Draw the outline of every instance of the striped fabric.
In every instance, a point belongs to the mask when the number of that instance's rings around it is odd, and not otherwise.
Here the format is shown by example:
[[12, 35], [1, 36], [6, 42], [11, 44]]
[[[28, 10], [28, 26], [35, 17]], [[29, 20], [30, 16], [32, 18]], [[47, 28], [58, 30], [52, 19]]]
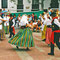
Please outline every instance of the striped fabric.
[[4, 30], [0, 30], [0, 39], [5, 39], [5, 37]]
[[7, 33], [8, 35], [9, 31], [9, 26], [4, 26], [5, 33]]
[[21, 28], [20, 31], [13, 37], [8, 41], [9, 43], [22, 47], [33, 47], [34, 45], [33, 39], [32, 32], [29, 28], [26, 28], [22, 30]]

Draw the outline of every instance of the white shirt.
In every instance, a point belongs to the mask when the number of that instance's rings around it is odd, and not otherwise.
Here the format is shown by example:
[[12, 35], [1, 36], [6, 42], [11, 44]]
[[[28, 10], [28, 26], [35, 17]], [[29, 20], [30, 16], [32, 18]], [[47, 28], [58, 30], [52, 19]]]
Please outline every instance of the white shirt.
[[14, 27], [15, 25], [15, 19], [12, 20], [13, 24], [12, 26]]
[[59, 23], [58, 19], [54, 19], [54, 23], [58, 26], [60, 27], [60, 21]]
[[52, 25], [51, 22], [51, 21], [52, 20], [49, 19], [45, 20], [44, 24], [47, 25]]
[[27, 16], [24, 15], [24, 17], [23, 15], [19, 25], [22, 26], [26, 26], [24, 25], [28, 24], [27, 18], [28, 20]]
[[37, 23], [38, 22], [34, 22], [33, 25], [36, 25]]
[[2, 19], [7, 20], [4, 24], [4, 26], [9, 26], [9, 17], [5, 17]]
[[47, 21], [47, 14], [45, 14], [44, 17]]
[[44, 22], [43, 18], [41, 16], [41, 21]]

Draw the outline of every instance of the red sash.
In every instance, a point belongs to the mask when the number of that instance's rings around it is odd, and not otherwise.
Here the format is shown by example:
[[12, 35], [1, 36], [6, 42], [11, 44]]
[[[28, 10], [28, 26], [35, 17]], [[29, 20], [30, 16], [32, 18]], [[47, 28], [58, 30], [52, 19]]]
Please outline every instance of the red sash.
[[13, 26], [13, 32], [15, 36], [15, 28]]
[[54, 17], [52, 21], [51, 24], [54, 20], [54, 19], [58, 19], [58, 17]]
[[50, 43], [51, 41], [53, 45], [54, 43], [54, 33], [57, 32], [55, 33], [60, 33], [60, 30], [55, 30], [57, 31], [53, 31], [51, 36]]

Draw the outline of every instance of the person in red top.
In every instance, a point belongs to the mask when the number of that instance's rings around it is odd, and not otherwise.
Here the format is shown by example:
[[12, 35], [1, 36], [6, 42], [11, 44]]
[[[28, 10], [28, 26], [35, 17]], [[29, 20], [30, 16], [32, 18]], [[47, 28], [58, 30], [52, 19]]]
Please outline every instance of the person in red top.
[[56, 13], [52, 13], [51, 15], [53, 20], [52, 21], [52, 32], [50, 41], [51, 43], [51, 52], [47, 54], [50, 55], [54, 55], [54, 45], [56, 42], [56, 44], [60, 50], [60, 41], [59, 43], [60, 35], [60, 21], [59, 23], [60, 18], [59, 20], [57, 16], [56, 18]]
[[12, 16], [12, 14], [10, 14], [9, 25], [9, 30], [10, 34], [9, 38], [11, 38], [13, 34], [13, 37], [15, 35], [15, 31], [14, 24], [15, 26], [14, 20]]

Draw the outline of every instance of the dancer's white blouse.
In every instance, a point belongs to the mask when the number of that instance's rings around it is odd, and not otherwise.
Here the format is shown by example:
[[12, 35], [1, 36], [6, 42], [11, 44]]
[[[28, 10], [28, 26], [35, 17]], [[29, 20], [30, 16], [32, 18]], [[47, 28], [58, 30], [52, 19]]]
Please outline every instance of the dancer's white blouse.
[[29, 23], [28, 22], [27, 18], [28, 20], [27, 16], [23, 15], [20, 22], [20, 26], [24, 26]]

